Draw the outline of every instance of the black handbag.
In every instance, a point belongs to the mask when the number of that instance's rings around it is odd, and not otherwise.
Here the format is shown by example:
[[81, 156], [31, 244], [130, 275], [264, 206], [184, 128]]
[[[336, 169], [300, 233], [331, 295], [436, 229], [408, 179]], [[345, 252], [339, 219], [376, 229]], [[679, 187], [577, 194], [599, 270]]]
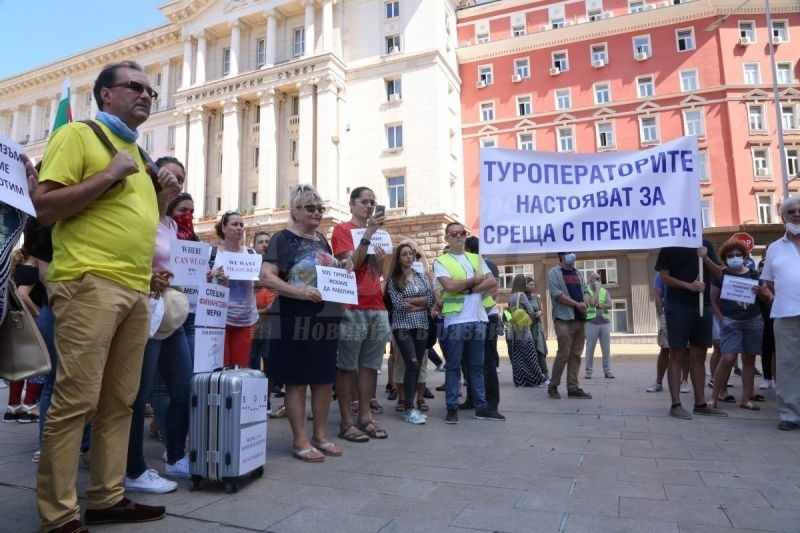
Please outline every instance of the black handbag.
[[18, 296], [16, 286], [13, 282], [9, 282], [7, 289], [7, 314], [0, 327], [0, 377], [9, 381], [17, 381], [51, 372], [51, 361], [47, 347], [37, 326], [33, 313]]

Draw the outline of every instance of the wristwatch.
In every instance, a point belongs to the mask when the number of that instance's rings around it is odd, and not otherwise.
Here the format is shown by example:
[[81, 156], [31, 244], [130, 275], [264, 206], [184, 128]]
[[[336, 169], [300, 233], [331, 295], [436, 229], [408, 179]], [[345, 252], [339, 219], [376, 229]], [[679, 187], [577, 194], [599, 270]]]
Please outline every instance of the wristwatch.
[[361, 238], [360, 243], [361, 246], [369, 246], [371, 242], [371, 241], [365, 238]]

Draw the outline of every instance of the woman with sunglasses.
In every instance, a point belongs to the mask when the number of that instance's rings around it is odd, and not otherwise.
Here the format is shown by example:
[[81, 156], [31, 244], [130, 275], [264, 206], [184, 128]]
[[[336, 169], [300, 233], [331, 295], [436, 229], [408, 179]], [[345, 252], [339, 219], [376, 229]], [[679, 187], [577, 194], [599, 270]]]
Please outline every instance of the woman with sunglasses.
[[[331, 248], [319, 228], [325, 208], [319, 195], [311, 185], [294, 186], [290, 195], [290, 215], [292, 223], [289, 227], [273, 235], [265, 254], [260, 276], [261, 283], [279, 296], [268, 311], [271, 320], [270, 359], [268, 370], [270, 381], [285, 383], [284, 404], [293, 435], [292, 453], [296, 459], [306, 462], [323, 462], [326, 456], [336, 457], [342, 455], [342, 450], [327, 438], [326, 428], [336, 370], [336, 358], [339, 323], [342, 312], [341, 304], [323, 301], [321, 292], [317, 288], [316, 266], [340, 267], [340, 263], [333, 257]], [[313, 432], [310, 439], [304, 427], [304, 418], [307, 388], [311, 389], [311, 409], [313, 417]]]
[[428, 309], [434, 306], [435, 300], [432, 289], [425, 276], [411, 268], [417, 256], [410, 243], [400, 243], [393, 254], [389, 279], [386, 284], [385, 300], [391, 307], [391, 327], [398, 354], [402, 357], [404, 365], [403, 390], [404, 409], [403, 420], [412, 424], [424, 424], [428, 418], [414, 407], [414, 393], [417, 388], [421, 365], [426, 354], [428, 335]]
[[[742, 396], [739, 407], [750, 410], [759, 410], [758, 406], [753, 403], [755, 356], [760, 352], [764, 325], [758, 300], [768, 303], [772, 297], [769, 288], [759, 282], [759, 273], [746, 266], [749, 256], [744, 244], [737, 240], [729, 240], [720, 247], [719, 256], [726, 265], [722, 270], [721, 277], [713, 281], [710, 294], [712, 308], [720, 324], [721, 357], [714, 374], [714, 383], [711, 406], [715, 407], [726, 386], [733, 365], [738, 355], [742, 353]], [[750, 289], [757, 298], [752, 302], [747, 302], [742, 299], [733, 300], [722, 296], [722, 289], [729, 278], [743, 278], [756, 282]]]
[[236, 211], [226, 211], [215, 226], [215, 231], [222, 242], [211, 250], [211, 275], [221, 284], [229, 286], [229, 294], [226, 329], [225, 333], [224, 366], [237, 365], [241, 368], [249, 368], [251, 348], [258, 316], [253, 280], [230, 280], [219, 265], [221, 256], [225, 253], [255, 253], [252, 249], [243, 245], [245, 231], [242, 215]]

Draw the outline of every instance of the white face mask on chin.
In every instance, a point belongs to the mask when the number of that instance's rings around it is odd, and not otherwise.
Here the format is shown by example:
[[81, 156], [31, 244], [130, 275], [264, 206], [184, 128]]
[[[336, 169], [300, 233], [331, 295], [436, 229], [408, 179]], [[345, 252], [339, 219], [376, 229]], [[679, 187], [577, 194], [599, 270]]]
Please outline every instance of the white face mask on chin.
[[791, 234], [796, 235], [800, 234], [800, 224], [798, 224], [787, 222], [785, 226], [787, 231], [789, 231]]

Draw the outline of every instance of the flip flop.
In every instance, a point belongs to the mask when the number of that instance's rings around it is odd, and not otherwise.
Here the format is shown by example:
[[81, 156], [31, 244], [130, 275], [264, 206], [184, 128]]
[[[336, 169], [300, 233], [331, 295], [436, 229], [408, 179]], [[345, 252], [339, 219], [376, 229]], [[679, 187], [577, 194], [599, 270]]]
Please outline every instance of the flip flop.
[[319, 450], [323, 455], [333, 457], [339, 457], [343, 455], [343, 450], [335, 445], [333, 442], [316, 442], [312, 441], [312, 445]]
[[719, 398], [718, 397], [718, 401], [728, 403], [735, 403], [736, 399], [733, 395], [726, 395], [725, 397]]
[[750, 401], [747, 402], [739, 405], [741, 408], [749, 410], [756, 411], [761, 410], [759, 409], [761, 408], [754, 404]]
[[373, 420], [370, 420], [364, 423], [358, 423], [357, 426], [360, 430], [368, 436], [373, 439], [384, 439], [388, 438], [388, 434], [385, 430], [381, 428], [377, 422]]
[[759, 402], [763, 402], [765, 401], [765, 397], [763, 395], [759, 394], [754, 394], [756, 395], [751, 396], [751, 400], [754, 401]]
[[[361, 431], [357, 424], [351, 423], [341, 429], [338, 435], [340, 438], [350, 442], [361, 443], [367, 442], [370, 440], [368, 435]], [[348, 430], [352, 428], [356, 429], [353, 431], [348, 433]]]
[[316, 448], [312, 446], [312, 447], [302, 450], [293, 450], [293, 457], [299, 460], [304, 462], [315, 463], [323, 462], [325, 458], [321, 451]]

